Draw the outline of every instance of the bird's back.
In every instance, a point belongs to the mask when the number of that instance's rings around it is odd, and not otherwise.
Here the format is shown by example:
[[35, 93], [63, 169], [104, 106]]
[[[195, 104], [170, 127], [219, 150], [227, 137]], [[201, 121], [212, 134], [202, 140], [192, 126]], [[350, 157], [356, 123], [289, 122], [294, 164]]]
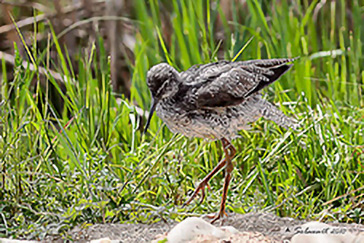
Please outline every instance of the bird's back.
[[258, 91], [277, 80], [282, 75], [293, 66], [286, 63], [294, 61], [294, 59], [268, 59], [266, 60], [256, 60], [237, 62], [219, 61], [221, 62], [193, 66], [185, 71], [180, 73], [182, 83], [179, 91], [175, 95], [164, 100], [157, 109], [157, 113], [165, 122], [172, 131], [181, 133], [190, 137], [200, 137], [214, 139], [219, 139], [223, 137], [232, 138], [238, 130], [246, 129], [248, 123], [253, 122], [262, 116], [267, 119], [272, 120], [282, 127], [297, 127], [296, 122], [292, 119], [284, 115], [280, 110], [270, 103], [262, 98]]

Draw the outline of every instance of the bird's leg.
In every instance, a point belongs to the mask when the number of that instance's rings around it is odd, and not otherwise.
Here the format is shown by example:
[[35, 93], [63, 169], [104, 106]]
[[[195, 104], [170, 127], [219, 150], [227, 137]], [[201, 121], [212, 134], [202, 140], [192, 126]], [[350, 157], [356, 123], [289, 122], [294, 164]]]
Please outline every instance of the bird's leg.
[[236, 154], [236, 150], [235, 148], [227, 139], [223, 138], [222, 140], [223, 148], [225, 155], [226, 164], [225, 173], [225, 179], [223, 188], [222, 201], [221, 199], [220, 209], [218, 213], [213, 219], [211, 222], [212, 224], [216, 221], [221, 218], [223, 218], [226, 213], [225, 210], [227, 194], [231, 177], [231, 173], [233, 169], [234, 168], [232, 163], [231, 160], [235, 155]]
[[205, 191], [204, 190], [205, 186], [208, 186], [208, 183], [210, 179], [226, 165], [226, 159], [222, 159], [218, 164], [200, 183], [196, 188], [195, 190], [189, 199], [184, 203], [182, 207], [186, 206], [187, 205], [196, 197], [200, 190], [201, 191], [202, 189], [202, 194], [200, 202], [201, 204], [204, 199], [205, 195]]

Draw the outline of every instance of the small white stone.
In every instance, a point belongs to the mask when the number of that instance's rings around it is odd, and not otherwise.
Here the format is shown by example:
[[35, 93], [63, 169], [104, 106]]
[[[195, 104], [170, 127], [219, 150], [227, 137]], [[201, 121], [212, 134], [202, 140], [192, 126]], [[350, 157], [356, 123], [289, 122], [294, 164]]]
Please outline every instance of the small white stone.
[[240, 233], [237, 229], [232, 226], [222, 226], [221, 229], [227, 231], [225, 232], [229, 232], [231, 234], [236, 234]]
[[193, 240], [195, 237], [203, 235], [209, 235], [215, 237], [219, 239], [226, 237], [226, 232], [223, 231], [200, 218], [194, 217], [190, 217], [181, 222], [174, 227], [168, 234], [167, 238], [169, 243], [181, 243]]
[[39, 241], [32, 241], [22, 240], [18, 240], [10, 239], [0, 238], [0, 243], [36, 243]]
[[107, 243], [120, 242], [118, 241], [113, 241], [109, 239], [111, 238], [105, 237], [107, 238], [102, 238], [94, 240], [91, 240], [90, 243]]

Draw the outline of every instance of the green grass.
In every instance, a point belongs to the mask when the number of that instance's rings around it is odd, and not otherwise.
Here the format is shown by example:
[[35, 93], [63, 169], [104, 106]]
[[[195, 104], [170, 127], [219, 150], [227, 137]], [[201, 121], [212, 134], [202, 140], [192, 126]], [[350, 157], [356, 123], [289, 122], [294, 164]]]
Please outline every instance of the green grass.
[[[181, 71], [196, 63], [205, 63], [217, 60], [217, 53], [222, 51], [225, 59], [231, 60], [239, 53], [237, 60], [264, 58], [302, 56], [281, 80], [265, 90], [265, 97], [276, 104], [287, 114], [301, 121], [303, 129], [299, 132], [287, 131], [268, 121], [260, 120], [252, 125], [251, 131], [241, 131], [234, 144], [239, 151], [234, 160], [235, 168], [227, 202], [227, 210], [242, 213], [266, 210], [278, 215], [307, 219], [363, 223], [364, 159], [364, 86], [363, 55], [364, 31], [363, 27], [364, 8], [356, 1], [330, 1], [320, 7], [318, 1], [300, 1], [288, 6], [285, 0], [277, 4], [259, 0], [247, 1], [245, 8], [234, 6], [232, 21], [228, 21], [219, 5], [201, 0], [171, 1], [135, 0], [135, 15], [138, 20], [132, 77], [131, 101], [112, 94], [109, 66], [102, 39], [91, 45], [86, 54], [78, 62], [78, 74], [68, 67], [69, 57], [64, 53], [53, 34], [54, 45], [41, 52], [34, 45], [28, 49], [34, 65], [48, 67], [49, 63], [59, 63], [56, 70], [64, 76], [66, 91], [63, 95], [56, 80], [48, 73], [45, 83], [41, 74], [21, 65], [21, 57], [17, 54], [13, 80], [8, 80], [5, 64], [3, 60], [0, 112], [0, 237], [41, 239], [46, 235], [60, 234], [67, 239], [67, 230], [77, 225], [86, 226], [93, 223], [130, 222], [150, 223], [163, 219], [181, 220], [187, 216], [214, 212], [218, 210], [222, 188], [223, 172], [211, 180], [211, 189], [202, 205], [194, 202], [184, 210], [181, 205], [194, 187], [218, 162], [223, 154], [220, 143], [208, 142], [172, 134], [156, 116], [152, 119], [149, 136], [141, 137], [142, 121], [134, 106], [149, 110], [150, 96], [146, 83], [146, 72], [153, 65], [162, 61], [171, 63]], [[64, 99], [64, 109], [60, 113], [56, 108], [57, 104], [50, 103], [52, 85]], [[173, 28], [169, 31], [163, 31], [161, 15], [164, 11]], [[50, 48], [57, 50], [59, 60], [51, 60], [48, 54]], [[215, 31], [222, 31], [225, 39], [221, 42], [215, 38]], [[218, 30], [215, 24], [219, 14], [223, 28]], [[240, 55], [239, 50], [253, 37], [252, 41]], [[351, 13], [349, 22], [345, 9]]]

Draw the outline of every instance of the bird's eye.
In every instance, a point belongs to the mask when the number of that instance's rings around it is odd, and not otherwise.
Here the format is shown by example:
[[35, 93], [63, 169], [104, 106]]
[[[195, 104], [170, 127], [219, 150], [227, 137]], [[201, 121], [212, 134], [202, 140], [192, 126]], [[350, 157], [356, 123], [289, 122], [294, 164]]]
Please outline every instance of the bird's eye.
[[187, 117], [186, 117], [181, 120], [183, 125], [186, 126], [190, 125], [191, 123], [191, 119]]

